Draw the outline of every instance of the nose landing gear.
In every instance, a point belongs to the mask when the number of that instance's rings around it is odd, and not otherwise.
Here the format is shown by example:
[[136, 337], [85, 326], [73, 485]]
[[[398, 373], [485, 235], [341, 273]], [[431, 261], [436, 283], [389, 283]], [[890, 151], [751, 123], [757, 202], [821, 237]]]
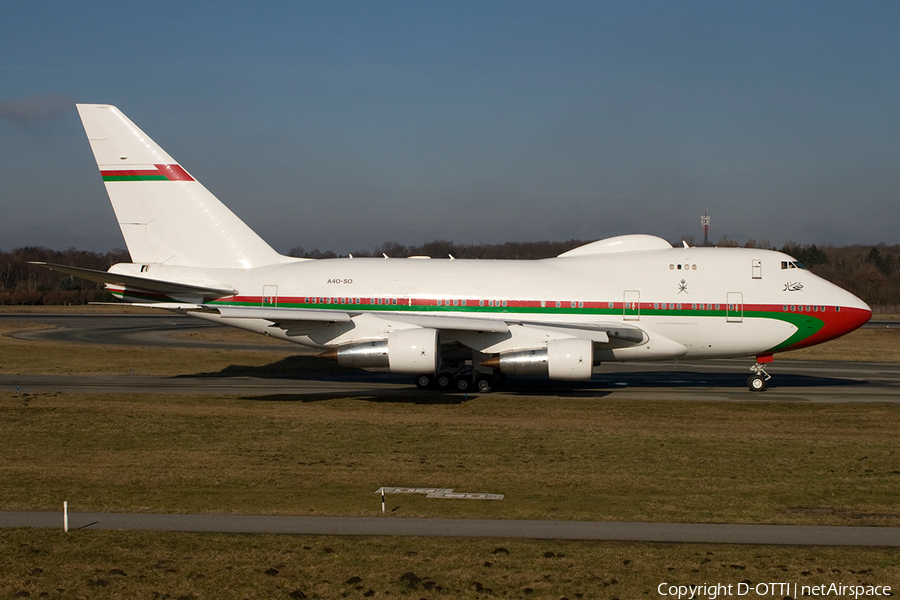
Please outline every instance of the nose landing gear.
[[751, 392], [761, 392], [767, 390], [767, 381], [772, 378], [766, 371], [766, 365], [774, 361], [772, 355], [758, 355], [756, 364], [750, 367], [750, 371], [753, 373], [748, 380], [748, 387]]

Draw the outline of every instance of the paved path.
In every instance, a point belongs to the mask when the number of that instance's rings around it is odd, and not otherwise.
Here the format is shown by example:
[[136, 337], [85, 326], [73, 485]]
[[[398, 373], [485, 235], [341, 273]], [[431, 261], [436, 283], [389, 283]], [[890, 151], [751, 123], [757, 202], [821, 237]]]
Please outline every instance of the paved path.
[[[318, 517], [227, 515], [190, 515], [91, 513], [69, 513], [69, 529], [134, 530], [268, 534], [367, 536], [404, 536], [506, 538], [702, 543], [900, 547], [900, 527], [796, 526], [778, 525], [656, 523], [466, 519], [436, 519], [381, 517]], [[0, 527], [63, 528], [63, 512], [0, 512]]]

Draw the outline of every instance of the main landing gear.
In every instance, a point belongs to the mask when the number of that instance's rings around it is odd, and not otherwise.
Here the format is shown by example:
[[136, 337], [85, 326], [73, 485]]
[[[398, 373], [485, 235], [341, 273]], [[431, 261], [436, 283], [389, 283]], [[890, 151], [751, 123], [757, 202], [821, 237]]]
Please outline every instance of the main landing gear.
[[436, 375], [424, 374], [416, 377], [416, 386], [420, 389], [435, 389], [456, 392], [476, 391], [482, 393], [490, 393], [505, 380], [505, 375], [498, 372], [490, 373], [473, 372], [452, 374], [448, 372], [441, 372]]
[[757, 356], [757, 363], [749, 368], [753, 374], [748, 378], [748, 387], [751, 392], [764, 392], [767, 388], [767, 381], [772, 378], [766, 371], [766, 364], [773, 362], [773, 357], [770, 355], [766, 356]]

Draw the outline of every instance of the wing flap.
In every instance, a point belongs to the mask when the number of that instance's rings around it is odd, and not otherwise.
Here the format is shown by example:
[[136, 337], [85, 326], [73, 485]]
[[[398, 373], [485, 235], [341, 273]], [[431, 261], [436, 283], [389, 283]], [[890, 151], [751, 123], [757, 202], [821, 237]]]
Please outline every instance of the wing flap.
[[636, 326], [619, 323], [555, 323], [523, 321], [521, 325], [531, 328], [546, 331], [568, 337], [579, 337], [589, 339], [598, 344], [609, 344], [612, 340], [618, 343], [615, 345], [636, 345], [644, 343], [649, 339], [645, 332]]
[[223, 319], [263, 319], [278, 323], [286, 323], [298, 321], [307, 322], [332, 323], [343, 323], [352, 321], [351, 314], [343, 311], [312, 309], [286, 308], [259, 306], [244, 306], [238, 307], [207, 304], [203, 308], [214, 310], [220, 314]]
[[490, 333], [506, 333], [510, 330], [508, 325], [504, 320], [469, 317], [422, 315], [408, 314], [387, 314], [378, 316], [386, 320], [413, 324], [421, 327], [445, 330], [489, 332]]

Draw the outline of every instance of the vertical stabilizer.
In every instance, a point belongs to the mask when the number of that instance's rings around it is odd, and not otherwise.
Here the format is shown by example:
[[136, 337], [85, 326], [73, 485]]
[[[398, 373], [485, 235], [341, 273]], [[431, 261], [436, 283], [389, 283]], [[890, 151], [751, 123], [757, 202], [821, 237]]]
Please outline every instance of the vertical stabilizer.
[[250, 268], [279, 262], [280, 256], [263, 240], [115, 107], [107, 105], [79, 104], [77, 108], [133, 262], [214, 268]]

